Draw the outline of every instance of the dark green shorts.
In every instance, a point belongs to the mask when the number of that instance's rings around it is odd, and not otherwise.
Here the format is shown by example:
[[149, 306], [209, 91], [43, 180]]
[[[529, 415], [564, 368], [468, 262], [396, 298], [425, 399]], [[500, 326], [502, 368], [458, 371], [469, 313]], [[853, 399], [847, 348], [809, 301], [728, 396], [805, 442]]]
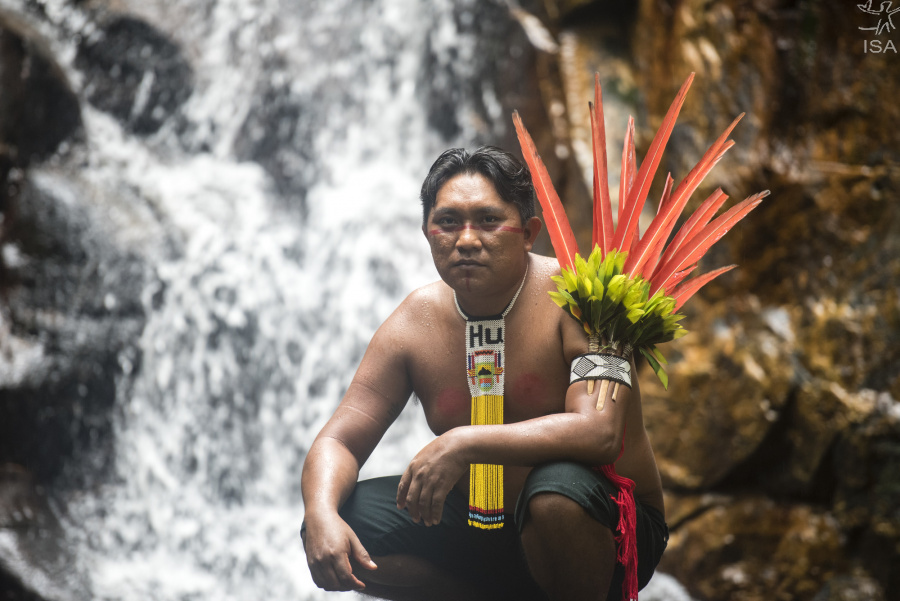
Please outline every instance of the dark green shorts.
[[[558, 493], [573, 499], [601, 523], [614, 531], [618, 520], [618, 507], [610, 497], [618, 492], [603, 475], [577, 463], [559, 462], [536, 467], [529, 475], [514, 515], [507, 515], [507, 528], [485, 531], [467, 525], [467, 500], [455, 489], [448, 494], [440, 524], [429, 527], [413, 522], [407, 512], [396, 509], [396, 495], [400, 476], [377, 478], [359, 482], [340, 512], [372, 557], [400, 554], [410, 554], [426, 559], [454, 576], [471, 583], [480, 589], [490, 591], [499, 599], [545, 601], [546, 597], [531, 577], [519, 538], [519, 532], [527, 516], [527, 504], [533, 495], [544, 492]], [[649, 580], [667, 544], [668, 532], [663, 515], [655, 508], [636, 503], [639, 584], [642, 589]], [[617, 564], [608, 599], [619, 599], [622, 579], [622, 567]]]

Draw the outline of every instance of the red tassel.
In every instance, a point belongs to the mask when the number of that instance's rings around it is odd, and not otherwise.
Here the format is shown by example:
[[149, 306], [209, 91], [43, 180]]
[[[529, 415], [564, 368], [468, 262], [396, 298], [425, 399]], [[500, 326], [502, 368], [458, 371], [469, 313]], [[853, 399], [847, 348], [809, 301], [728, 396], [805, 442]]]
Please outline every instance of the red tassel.
[[[621, 597], [623, 601], [638, 601], [638, 576], [637, 571], [638, 563], [636, 533], [636, 509], [633, 493], [636, 484], [631, 479], [618, 475], [615, 470], [614, 463], [593, 468], [599, 471], [613, 483], [619, 491], [618, 496], [610, 496], [619, 508], [619, 519], [615, 538], [617, 549], [617, 562], [624, 567], [624, 576]], [[625, 452], [624, 433], [619, 458]]]
[[617, 497], [612, 497], [619, 509], [619, 520], [615, 537], [617, 548], [617, 562], [623, 565], [625, 573], [622, 588], [622, 601], [637, 601], [638, 597], [637, 555], [636, 534], [636, 511], [633, 492], [636, 483], [625, 477], [619, 476], [616, 472], [613, 464], [600, 466], [600, 470], [619, 490]]

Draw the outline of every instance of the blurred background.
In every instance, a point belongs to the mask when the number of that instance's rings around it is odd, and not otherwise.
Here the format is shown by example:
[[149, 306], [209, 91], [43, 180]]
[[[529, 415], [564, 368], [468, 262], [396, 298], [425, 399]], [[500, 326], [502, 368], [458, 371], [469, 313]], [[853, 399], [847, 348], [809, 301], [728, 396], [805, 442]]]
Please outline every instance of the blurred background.
[[[736, 201], [765, 188], [773, 194], [709, 253], [700, 270], [736, 263], [741, 266], [708, 285], [686, 307], [689, 336], [667, 346], [671, 387], [665, 392], [649, 371], [642, 375], [645, 417], [662, 471], [672, 540], [646, 599], [850, 601], [900, 599], [900, 121], [900, 16], [889, 2], [786, 0], [321, 0], [0, 0], [0, 598], [20, 600], [133, 600], [324, 599], [309, 578], [300, 541], [300, 472], [307, 448], [340, 399], [373, 332], [407, 293], [436, 277], [420, 227], [418, 189], [432, 161], [447, 147], [496, 144], [519, 154], [509, 115], [517, 108], [533, 135], [586, 251], [590, 234], [590, 134], [587, 108], [596, 71], [603, 80], [611, 174], [617, 174], [625, 123], [635, 115], [639, 161], [681, 83], [692, 71], [697, 73], [648, 202], [652, 213], [667, 170], [678, 182], [737, 114], [747, 113], [732, 135], [736, 143], [688, 206], [690, 211], [718, 185]], [[431, 435], [412, 402], [364, 469], [364, 476], [398, 473]]]

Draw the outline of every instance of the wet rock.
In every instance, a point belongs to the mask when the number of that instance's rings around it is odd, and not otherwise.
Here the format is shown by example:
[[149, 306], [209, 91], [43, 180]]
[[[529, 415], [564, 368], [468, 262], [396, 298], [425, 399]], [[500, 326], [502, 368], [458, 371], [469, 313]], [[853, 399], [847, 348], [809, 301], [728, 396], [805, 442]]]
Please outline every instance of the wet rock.
[[43, 488], [36, 485], [31, 474], [20, 465], [0, 463], [0, 593], [5, 601], [54, 601], [68, 599], [73, 592], [86, 598], [90, 597], [76, 572], [73, 559], [64, 547], [61, 537], [59, 524], [48, 503]]
[[883, 587], [889, 599], [900, 589], [900, 574], [896, 571], [897, 559], [900, 555], [900, 411], [896, 402], [884, 395], [874, 398], [876, 408], [864, 422], [842, 433], [835, 446], [831, 466], [835, 488], [833, 510], [837, 520], [849, 535], [852, 543], [848, 550]]
[[839, 576], [828, 582], [818, 594], [814, 597], [812, 601], [885, 601], [883, 589], [877, 581], [863, 574], [859, 575]]
[[671, 362], [669, 391], [664, 390], [651, 371], [645, 371], [643, 395], [646, 400], [644, 412], [646, 425], [652, 436], [662, 475], [667, 486], [685, 489], [705, 489], [715, 486], [751, 457], [778, 424], [791, 392], [795, 375], [791, 361], [783, 361], [791, 352], [788, 343], [769, 329], [762, 318], [762, 310], [756, 303], [735, 303], [728, 307], [704, 306], [700, 302], [688, 310], [687, 324], [692, 333], [667, 352]]
[[[81, 126], [80, 105], [65, 76], [40, 36], [8, 14], [0, 12], [0, 88], [3, 92], [0, 96], [0, 181], [4, 181], [10, 168], [25, 166], [33, 161], [46, 158], [56, 151], [62, 142], [76, 134]], [[0, 214], [4, 210], [0, 200]]]
[[156, 132], [189, 97], [193, 88], [193, 73], [180, 48], [163, 33], [144, 21], [132, 16], [111, 14], [98, 18], [97, 30], [83, 39], [79, 46], [74, 65], [85, 73], [85, 95], [92, 105], [115, 116], [132, 132], [147, 135]]
[[837, 573], [844, 567], [840, 549], [843, 543], [842, 534], [836, 521], [824, 511], [809, 506], [780, 504], [759, 496], [721, 499], [712, 504], [694, 499], [686, 502], [703, 507], [703, 511], [691, 519], [672, 529], [669, 545], [658, 569], [666, 573], [676, 574], [695, 597], [706, 600], [728, 599], [751, 600], [760, 599], [809, 600]]
[[14, 198], [15, 218], [6, 222], [2, 244], [5, 272], [0, 319], [0, 458], [26, 466], [43, 483], [65, 474], [68, 461], [77, 455], [102, 473], [111, 460], [110, 409], [115, 399], [119, 378], [137, 368], [140, 358], [132, 347], [145, 322], [141, 296], [147, 275], [140, 257], [119, 248], [100, 215], [77, 201], [76, 190], [45, 172], [21, 177], [19, 192]]
[[[736, 201], [767, 187], [773, 195], [712, 249], [699, 271], [736, 262], [740, 268], [707, 285], [686, 307], [689, 336], [663, 348], [670, 361], [670, 390], [664, 391], [648, 370], [642, 378], [645, 417], [666, 487], [698, 493], [692, 503], [669, 504], [669, 519], [682, 527], [690, 543], [674, 549], [668, 570], [683, 582], [707, 579], [695, 592], [703, 598], [808, 598], [837, 594], [849, 566], [865, 567], [864, 578], [890, 599], [900, 594], [900, 581], [886, 565], [900, 555], [897, 473], [898, 419], [900, 412], [900, 260], [900, 172], [897, 155], [900, 106], [890, 101], [900, 90], [895, 56], [863, 52], [867, 15], [855, 7], [802, 1], [705, 1], [661, 2], [646, 0], [626, 25], [628, 50], [617, 63], [596, 58], [614, 55], [616, 36], [597, 34], [609, 26], [609, 17], [562, 24], [562, 36], [574, 36], [572, 59], [579, 68], [566, 70], [567, 87], [579, 95], [567, 103], [583, 103], [595, 68], [614, 86], [632, 85], [639, 158], [643, 155], [679, 85], [692, 70], [697, 74], [659, 170], [680, 179], [737, 113], [747, 113], [732, 135], [736, 143], [688, 205], [689, 212], [718, 185]], [[694, 532], [717, 512], [727, 523], [748, 501], [722, 502], [722, 498], [758, 498], [749, 513], [763, 519], [771, 554], [757, 553], [754, 540], [735, 533], [734, 552], [758, 559], [722, 561], [722, 542]], [[821, 564], [835, 579], [820, 573], [809, 579], [793, 572], [794, 557], [777, 551], [775, 528], [799, 532], [803, 515], [817, 525], [816, 535], [792, 537], [791, 553], [813, 559], [826, 550], [834, 556]], [[586, 119], [572, 120], [573, 140], [586, 139]], [[649, 204], [658, 199], [658, 187], [651, 191]]]

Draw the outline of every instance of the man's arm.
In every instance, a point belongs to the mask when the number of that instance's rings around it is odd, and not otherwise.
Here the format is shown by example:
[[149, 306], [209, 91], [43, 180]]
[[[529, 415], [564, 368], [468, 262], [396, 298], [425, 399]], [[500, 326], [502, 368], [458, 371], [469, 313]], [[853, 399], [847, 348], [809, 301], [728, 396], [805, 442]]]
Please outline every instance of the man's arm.
[[[601, 412], [596, 409], [600, 386], [596, 384], [592, 393], [588, 394], [586, 381], [570, 385], [566, 394], [565, 413], [553, 414], [512, 424], [465, 426], [454, 428], [425, 447], [411, 462], [402, 477], [398, 493], [398, 507], [408, 509], [412, 518], [430, 524], [439, 523], [446, 494], [460, 475], [459, 467], [474, 463], [483, 463], [530, 466], [557, 460], [569, 460], [591, 465], [609, 464], [616, 460], [622, 448], [627, 412], [630, 405], [640, 402], [637, 380], [633, 377], [633, 388], [621, 387], [616, 401], [606, 402]], [[587, 352], [587, 339], [575, 320], [565, 318], [561, 326], [566, 359], [570, 360], [579, 354]]]
[[367, 569], [375, 569], [375, 565], [353, 531], [338, 515], [338, 510], [348, 497], [356, 484], [360, 469], [387, 429], [400, 413], [411, 393], [411, 384], [397, 335], [405, 318], [404, 303], [378, 330], [370, 343], [354, 378], [339, 407], [313, 442], [304, 463], [301, 486], [306, 511], [304, 544], [311, 573], [315, 584], [327, 590], [362, 590], [365, 585], [354, 575], [351, 561]]

